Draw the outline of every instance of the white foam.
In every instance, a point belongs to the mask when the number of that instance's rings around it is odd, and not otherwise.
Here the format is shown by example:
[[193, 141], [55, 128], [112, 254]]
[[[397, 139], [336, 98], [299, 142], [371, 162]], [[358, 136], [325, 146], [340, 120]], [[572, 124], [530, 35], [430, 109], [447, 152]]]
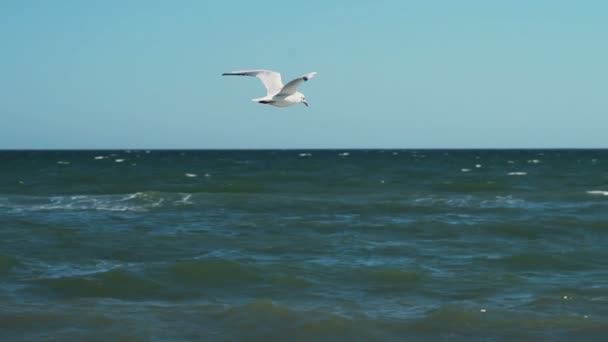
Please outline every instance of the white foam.
[[591, 190], [586, 192], [588, 193], [586, 194], [595, 195], [608, 196], [608, 191], [598, 190]]
[[100, 160], [107, 159], [107, 157], [105, 156], [95, 156], [94, 159], [96, 160]]
[[62, 165], [70, 165], [70, 162], [66, 161], [57, 161], [57, 164]]
[[185, 176], [191, 178], [197, 177], [199, 175], [192, 173], [185, 173]]
[[508, 175], [511, 176], [523, 176], [527, 175], [527, 172], [509, 172]]
[[121, 163], [125, 161], [125, 159], [115, 159], [116, 164], [117, 163]]
[[511, 160], [509, 160], [508, 163], [510, 164], [514, 164], [515, 162]]
[[521, 199], [515, 198], [509, 195], [510, 196], [496, 196], [495, 199], [487, 200], [482, 200], [479, 204], [480, 207], [485, 208], [525, 208], [530, 206], [530, 203], [526, 202], [527, 201]]
[[180, 200], [175, 203], [185, 205], [193, 204], [194, 203], [190, 201], [192, 194], [184, 194], [184, 197], [180, 199]]
[[462, 167], [461, 172], [469, 172], [472, 170], [467, 168], [463, 168]]
[[476, 168], [480, 168], [483, 166], [480, 164], [476, 164], [475, 166]]
[[299, 156], [302, 157], [309, 157], [313, 155], [310, 153], [300, 153]]
[[144, 195], [144, 193], [139, 192], [137, 193], [130, 194], [123, 198], [118, 201], [126, 201], [140, 197]]
[[534, 160], [528, 160], [528, 163], [536, 164], [540, 163], [540, 160], [536, 159], [532, 159]]
[[138, 193], [118, 195], [79, 195], [65, 196], [41, 197], [21, 196], [6, 202], [5, 206], [17, 212], [42, 211], [53, 211], [57, 210], [61, 211], [65, 210], [69, 211], [90, 210], [124, 212], [128, 211], [137, 212], [147, 211], [155, 207], [163, 205], [164, 199], [160, 194], [152, 192], [138, 192]]
[[40, 276], [49, 279], [54, 279], [66, 277], [81, 276], [90, 276], [92, 275], [106, 272], [126, 266], [130, 267], [134, 265], [130, 263], [115, 263], [104, 261], [99, 261], [94, 264], [83, 265], [68, 263], [52, 264], [40, 263], [35, 266], [38, 267], [42, 267]]
[[345, 157], [350, 155], [350, 153], [348, 152], [345, 152], [337, 154], [342, 157]]

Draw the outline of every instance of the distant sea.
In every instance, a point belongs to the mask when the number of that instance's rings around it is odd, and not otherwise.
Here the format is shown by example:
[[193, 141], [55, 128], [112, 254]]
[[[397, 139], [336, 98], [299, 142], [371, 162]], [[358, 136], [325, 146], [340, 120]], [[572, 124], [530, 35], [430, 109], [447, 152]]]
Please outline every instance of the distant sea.
[[0, 341], [15, 341], [447, 341], [605, 341], [608, 334], [608, 150], [404, 150], [122, 151], [0, 151]]

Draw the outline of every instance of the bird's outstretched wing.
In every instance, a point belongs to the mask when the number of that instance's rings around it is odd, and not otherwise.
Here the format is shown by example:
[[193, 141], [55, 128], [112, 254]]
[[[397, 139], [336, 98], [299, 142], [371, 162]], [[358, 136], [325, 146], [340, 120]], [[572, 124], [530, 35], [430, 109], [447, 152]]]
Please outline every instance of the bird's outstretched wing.
[[290, 95], [296, 92], [299, 85], [305, 82], [314, 77], [318, 73], [316, 72], [312, 72], [307, 74], [306, 74], [288, 82], [280, 91], [279, 94], [284, 95]]
[[282, 82], [280, 73], [274, 71], [264, 70], [243, 70], [239, 71], [235, 71], [227, 73], [223, 73], [222, 76], [251, 76], [256, 77], [261, 80], [265, 87], [267, 91], [267, 96], [273, 96], [280, 92], [284, 88]]

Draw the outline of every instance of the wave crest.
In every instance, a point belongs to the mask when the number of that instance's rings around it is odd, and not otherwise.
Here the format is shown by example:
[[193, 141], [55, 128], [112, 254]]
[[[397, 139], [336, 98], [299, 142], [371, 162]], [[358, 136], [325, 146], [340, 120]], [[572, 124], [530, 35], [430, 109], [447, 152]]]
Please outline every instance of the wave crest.
[[41, 197], [35, 196], [14, 196], [0, 200], [0, 207], [15, 212], [48, 211], [83, 211], [92, 210], [125, 212], [129, 211], [138, 212], [143, 212], [167, 206], [171, 207], [194, 204], [191, 201], [192, 194], [184, 193], [166, 193], [150, 191], [129, 194], [107, 195], [82, 195], [60, 196]]

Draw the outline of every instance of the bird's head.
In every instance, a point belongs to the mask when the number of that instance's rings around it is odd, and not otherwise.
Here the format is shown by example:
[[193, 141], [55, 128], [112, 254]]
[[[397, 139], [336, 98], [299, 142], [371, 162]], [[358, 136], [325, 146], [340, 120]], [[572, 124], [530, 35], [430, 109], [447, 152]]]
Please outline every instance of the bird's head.
[[304, 95], [300, 93], [300, 102], [307, 106], [308, 107], [309, 105], [307, 101], [305, 96]]

